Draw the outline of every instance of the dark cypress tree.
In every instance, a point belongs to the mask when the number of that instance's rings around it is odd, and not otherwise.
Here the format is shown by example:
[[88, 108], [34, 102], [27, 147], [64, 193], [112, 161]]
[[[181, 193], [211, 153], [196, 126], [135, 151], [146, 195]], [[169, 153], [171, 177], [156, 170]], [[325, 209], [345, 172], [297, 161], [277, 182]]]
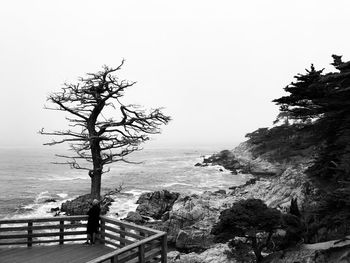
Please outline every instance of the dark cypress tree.
[[288, 115], [290, 119], [301, 124], [305, 127], [312, 130], [313, 136], [313, 142], [319, 146], [318, 156], [314, 164], [309, 170], [310, 174], [330, 180], [339, 184], [347, 184], [350, 179], [350, 84], [350, 62], [342, 62], [341, 56], [333, 55], [334, 60], [332, 64], [338, 71], [324, 74], [322, 70], [316, 70], [312, 64], [311, 69], [304, 75], [299, 74], [295, 77], [297, 81], [286, 87], [284, 90], [290, 94], [273, 101], [280, 106], [280, 111]]

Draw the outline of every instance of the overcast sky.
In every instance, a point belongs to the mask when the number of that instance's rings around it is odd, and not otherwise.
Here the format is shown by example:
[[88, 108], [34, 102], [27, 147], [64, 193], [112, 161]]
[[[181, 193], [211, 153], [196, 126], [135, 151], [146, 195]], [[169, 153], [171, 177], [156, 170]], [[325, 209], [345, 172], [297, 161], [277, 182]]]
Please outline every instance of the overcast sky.
[[165, 107], [165, 112], [173, 117], [173, 121], [149, 144], [156, 147], [195, 147], [212, 145], [229, 148], [244, 140], [244, 135], [260, 127], [271, 126], [279, 109], [270, 101], [284, 94], [283, 88], [292, 81], [292, 77], [313, 63], [318, 68], [330, 68], [332, 54], [344, 55], [345, 61], [350, 59], [349, 27], [350, 23], [350, 1], [264, 1], [260, 0], [252, 1], [179, 1], [115, 1], [17, 1], [0, 1], [0, 60], [1, 92], [0, 115], [1, 125], [0, 147], [39, 147], [46, 139], [36, 133], [40, 128], [55, 129], [66, 126], [64, 115], [43, 109], [48, 93], [60, 90], [64, 82], [74, 82], [86, 73], [100, 70], [102, 65], [117, 66], [124, 57], [126, 62], [120, 76], [138, 83], [125, 93], [127, 101], [141, 104], [147, 107]]

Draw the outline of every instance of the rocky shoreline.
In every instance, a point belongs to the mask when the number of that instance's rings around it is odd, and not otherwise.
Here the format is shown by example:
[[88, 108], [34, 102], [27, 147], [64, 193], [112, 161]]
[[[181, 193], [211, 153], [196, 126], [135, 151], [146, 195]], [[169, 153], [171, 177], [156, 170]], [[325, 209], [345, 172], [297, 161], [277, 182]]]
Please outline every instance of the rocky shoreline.
[[[221, 211], [230, 207], [236, 202], [243, 199], [254, 198], [263, 200], [269, 207], [276, 208], [283, 212], [288, 210], [292, 199], [296, 199], [301, 210], [306, 206], [310, 205], [318, 194], [318, 190], [304, 173], [310, 160], [302, 160], [297, 163], [271, 163], [259, 157], [254, 158], [247, 143], [243, 143], [231, 151], [225, 150], [204, 159], [203, 163], [195, 164], [198, 166], [219, 165], [235, 174], [240, 173], [252, 174], [252, 177], [245, 184], [213, 192], [207, 191], [199, 195], [195, 194], [187, 195], [171, 192], [164, 190], [141, 194], [137, 202], [138, 206], [135, 212], [130, 212], [124, 220], [138, 224], [142, 224], [168, 233], [168, 242], [170, 249], [168, 256], [168, 262], [175, 263], [207, 263], [212, 262], [226, 263], [238, 262], [228, 255], [229, 247], [225, 244], [215, 243], [211, 230], [213, 226], [218, 220]], [[315, 246], [310, 248], [306, 246], [291, 248], [286, 252], [273, 254], [266, 258], [267, 262], [316, 262], [320, 263], [331, 262], [331, 249], [344, 256], [350, 255], [348, 244], [344, 243], [344, 245], [335, 249], [329, 246], [325, 249]], [[66, 203], [62, 205], [61, 212], [71, 204]], [[105, 213], [113, 200], [108, 200]], [[79, 209], [78, 214], [84, 211]]]
[[[305, 174], [309, 160], [291, 164], [270, 163], [260, 158], [253, 158], [250, 152], [249, 145], [243, 143], [232, 151], [225, 150], [206, 159], [200, 164], [195, 166], [221, 165], [226, 169], [231, 170], [233, 174], [241, 172], [249, 173], [254, 176], [243, 185], [213, 192], [207, 191], [199, 195], [183, 195], [165, 190], [142, 194], [138, 201], [139, 205], [135, 212], [130, 213], [125, 220], [137, 223], [142, 223], [148, 226], [167, 232], [169, 245], [175, 250], [168, 253], [169, 262], [176, 263], [203, 263], [216, 262], [225, 263], [238, 262], [227, 255], [229, 250], [227, 244], [214, 243], [213, 236], [210, 232], [212, 227], [218, 220], [221, 211], [229, 207], [234, 203], [243, 199], [254, 198], [263, 200], [270, 207], [277, 208], [284, 213], [289, 209], [292, 199], [297, 199], [300, 209], [311, 204], [318, 194], [318, 190]], [[316, 262], [321, 263], [341, 261], [330, 261], [347, 257], [350, 253], [349, 245], [345, 242], [341, 246], [336, 248], [330, 247], [306, 246], [291, 248], [286, 252], [273, 254], [266, 258], [264, 262]], [[150, 217], [154, 220], [150, 222], [144, 219]], [[134, 221], [135, 218], [143, 218], [142, 221]], [[169, 197], [164, 199], [161, 197]]]
[[[226, 150], [203, 159], [203, 163], [195, 165], [197, 166], [220, 165], [234, 173], [252, 173], [254, 177], [241, 186], [224, 189], [213, 192], [207, 191], [199, 195], [184, 195], [163, 190], [141, 195], [137, 203], [139, 204], [135, 212], [130, 212], [125, 220], [155, 228], [167, 232], [169, 245], [175, 250], [169, 253], [169, 262], [236, 262], [226, 257], [227, 245], [214, 243], [211, 229], [218, 219], [221, 211], [229, 207], [238, 200], [250, 198], [258, 198], [263, 200], [271, 206], [284, 208], [288, 206], [292, 198], [304, 200], [304, 193], [307, 187], [303, 177], [299, 176], [304, 167], [292, 168], [287, 166], [283, 172], [280, 165], [276, 166], [261, 160], [252, 160], [247, 157], [245, 146], [241, 145], [234, 151]], [[152, 222], [147, 221], [146, 218], [153, 218]]]

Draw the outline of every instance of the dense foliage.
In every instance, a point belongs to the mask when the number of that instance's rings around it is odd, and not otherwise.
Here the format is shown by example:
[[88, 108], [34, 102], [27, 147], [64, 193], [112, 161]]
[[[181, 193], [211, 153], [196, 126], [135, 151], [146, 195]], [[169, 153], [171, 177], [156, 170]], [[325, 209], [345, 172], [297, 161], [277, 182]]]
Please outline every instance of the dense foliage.
[[[234, 203], [232, 207], [221, 212], [218, 223], [213, 227], [212, 232], [216, 237], [215, 240], [218, 242], [226, 242], [238, 237], [244, 238], [244, 243], [250, 246], [253, 250], [258, 262], [262, 260], [261, 252], [269, 246], [273, 234], [277, 229], [281, 227], [282, 222], [281, 217], [281, 212], [275, 209], [267, 207], [262, 200], [256, 199], [248, 199], [246, 200], [242, 200]], [[242, 241], [238, 240], [235, 244], [238, 246], [242, 247]]]
[[[322, 193], [314, 206], [305, 208], [303, 214], [307, 229], [306, 241], [313, 242], [322, 241], [340, 237], [349, 233], [350, 211], [349, 203], [350, 193], [350, 62], [343, 62], [340, 56], [333, 55], [333, 65], [336, 71], [327, 73], [323, 70], [316, 70], [313, 65], [303, 74], [298, 74], [293, 82], [285, 88], [287, 95], [273, 101], [280, 107], [280, 112], [275, 123], [281, 125], [270, 128], [262, 128], [246, 135], [249, 139], [248, 142], [253, 146], [253, 154], [264, 157], [273, 161], [290, 161], [294, 162], [309, 160], [311, 164], [307, 172], [310, 177], [319, 188]], [[334, 233], [339, 233], [335, 237]]]
[[322, 70], [316, 70], [313, 65], [304, 75], [300, 74], [295, 76], [296, 80], [284, 89], [290, 94], [275, 100], [276, 104], [280, 106], [280, 112], [283, 113], [284, 118], [288, 118], [296, 123], [312, 129], [312, 134], [313, 142], [318, 141], [319, 150], [317, 159], [309, 171], [309, 174], [324, 178], [338, 184], [342, 185], [350, 182], [350, 77], [350, 62], [342, 62], [341, 56], [333, 55], [334, 62], [332, 64], [338, 71], [324, 74]]
[[290, 94], [274, 100], [275, 103], [280, 106], [280, 112], [275, 123], [282, 121], [282, 125], [276, 126], [270, 129], [266, 128], [262, 128], [246, 135], [249, 139], [250, 144], [255, 145], [255, 154], [260, 155], [270, 151], [270, 158], [275, 158], [281, 160], [295, 156], [302, 156], [312, 157], [313, 152], [317, 156], [314, 164], [309, 170], [310, 175], [316, 176], [340, 185], [348, 185], [350, 179], [350, 62], [342, 62], [341, 57], [333, 55], [334, 62], [331, 64], [338, 70], [337, 72], [323, 73], [324, 70], [316, 70], [312, 64], [310, 70], [306, 70], [306, 74], [299, 74], [295, 77], [296, 81], [285, 87], [285, 91]]
[[266, 128], [261, 128], [253, 132], [246, 135], [249, 139], [248, 141], [253, 148], [252, 154], [256, 157], [261, 156], [271, 161], [286, 162], [296, 161], [301, 158], [308, 158], [313, 155], [317, 146], [315, 144], [312, 131], [309, 126], [298, 124], [283, 124], [283, 125], [274, 127], [270, 129]]

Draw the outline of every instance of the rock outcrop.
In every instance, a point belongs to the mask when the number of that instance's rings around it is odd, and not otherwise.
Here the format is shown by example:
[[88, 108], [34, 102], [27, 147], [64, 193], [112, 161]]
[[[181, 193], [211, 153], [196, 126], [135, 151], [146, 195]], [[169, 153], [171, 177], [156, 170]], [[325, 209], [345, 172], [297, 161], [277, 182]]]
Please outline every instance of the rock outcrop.
[[292, 263], [296, 262], [319, 263], [346, 263], [350, 262], [350, 240], [344, 241], [331, 241], [313, 244], [306, 244], [296, 248], [289, 249], [285, 251], [281, 251], [270, 255], [264, 259], [264, 263]]
[[[92, 199], [90, 196], [90, 194], [86, 194], [78, 197], [72, 200], [67, 201], [61, 204], [61, 212], [65, 212], [67, 216], [68, 215], [86, 215], [88, 211], [91, 206]], [[110, 197], [105, 197], [100, 205], [101, 209], [101, 213], [102, 215], [106, 214], [109, 210], [109, 207], [114, 200]]]
[[[284, 210], [288, 209], [292, 198], [296, 198], [301, 207], [309, 195], [313, 193], [313, 189], [311, 184], [304, 173], [306, 165], [301, 164], [296, 166], [288, 166], [280, 176], [255, 178], [250, 180], [243, 186], [234, 188], [232, 191], [227, 192], [223, 190], [214, 192], [207, 191], [200, 195], [179, 195], [174, 193], [170, 193], [166, 190], [143, 194], [138, 201], [139, 205], [136, 211], [142, 216], [146, 215], [158, 219], [164, 218], [162, 222], [160, 221], [147, 225], [168, 233], [168, 241], [181, 251], [199, 251], [208, 249], [214, 245], [213, 241], [213, 237], [210, 233], [212, 227], [217, 221], [221, 211], [228, 208], [234, 203], [242, 199], [255, 198], [262, 199], [267, 205]], [[133, 216], [139, 220], [140, 216], [135, 217]]]
[[285, 168], [283, 164], [275, 163], [273, 164], [259, 157], [255, 158], [250, 151], [251, 147], [248, 143], [242, 143], [232, 151], [224, 150], [218, 153], [214, 154], [209, 157], [204, 159], [202, 164], [198, 163], [194, 165], [197, 166], [219, 165], [230, 171], [234, 174], [241, 173], [247, 174], [251, 174], [255, 176], [263, 176], [265, 177], [278, 176], [282, 174]]
[[[199, 195], [184, 195], [169, 197], [170, 193], [163, 191], [145, 194], [138, 200], [139, 206], [136, 211], [141, 215], [149, 216], [155, 219], [164, 219], [146, 225], [167, 232], [169, 243], [182, 252], [188, 253], [173, 252], [170, 256], [173, 258], [168, 262], [235, 262], [231, 259], [227, 259], [227, 246], [215, 244], [210, 231], [219, 218], [220, 212], [232, 206], [232, 204], [242, 199], [254, 198], [261, 199], [269, 206], [285, 211], [289, 208], [292, 198], [297, 199], [300, 209], [309, 200], [316, 190], [305, 174], [308, 165], [303, 163], [293, 164], [273, 164], [259, 158], [253, 158], [247, 145], [242, 144], [231, 153], [224, 151], [215, 157], [207, 159], [204, 165], [216, 164], [221, 165], [225, 164], [227, 169], [236, 169], [236, 171], [250, 172], [254, 171], [259, 175], [251, 179], [241, 186], [233, 188], [229, 191], [222, 190], [214, 192], [207, 191]], [[210, 255], [216, 258], [211, 261], [206, 261], [206, 257]]]
[[141, 224], [145, 223], [145, 221], [143, 217], [138, 213], [136, 212], [130, 211], [127, 215], [127, 217], [123, 219], [125, 220], [137, 224]]
[[236, 263], [235, 259], [229, 258], [227, 256], [226, 251], [228, 250], [228, 246], [225, 244], [216, 244], [208, 249], [201, 253], [194, 253], [194, 252], [186, 254], [178, 252], [179, 251], [173, 251], [168, 253], [168, 262], [171, 263]]
[[167, 190], [158, 191], [147, 193], [143, 193], [139, 198], [137, 202], [139, 205], [136, 210], [141, 216], [146, 216], [151, 217], [158, 220], [162, 218], [162, 217], [166, 212], [170, 211], [174, 203], [178, 199], [179, 193], [170, 192]]
[[[242, 167], [238, 160], [236, 158], [232, 151], [227, 150], [223, 150], [216, 154], [214, 154], [207, 158], [204, 158], [203, 162], [203, 166], [209, 165], [218, 165], [222, 166], [226, 169], [236, 174], [238, 169], [241, 169]], [[197, 164], [196, 164], [196, 166], [201, 166]]]

